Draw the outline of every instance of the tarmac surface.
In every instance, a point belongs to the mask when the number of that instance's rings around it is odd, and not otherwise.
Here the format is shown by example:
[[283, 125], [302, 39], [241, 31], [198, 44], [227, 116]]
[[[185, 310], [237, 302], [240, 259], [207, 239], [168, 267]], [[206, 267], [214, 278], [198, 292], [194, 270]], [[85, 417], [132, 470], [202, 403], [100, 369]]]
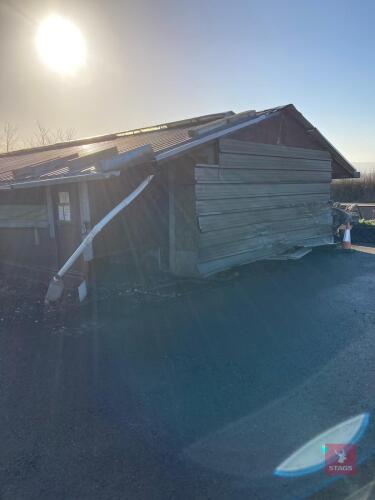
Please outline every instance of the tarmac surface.
[[[375, 425], [372, 417], [375, 405], [375, 255], [368, 249], [351, 252], [329, 249], [316, 250], [299, 261], [259, 263], [241, 268], [225, 280], [216, 280], [206, 285], [180, 285], [178, 291], [154, 295], [156, 299], [135, 301], [120, 291], [104, 300], [96, 301], [56, 322], [45, 321], [41, 306], [24, 318], [13, 311], [0, 321], [0, 500], [89, 499], [244, 499], [347, 498], [374, 478]], [[295, 478], [278, 478], [272, 473], [284, 458], [318, 434], [337, 424], [363, 412], [369, 412], [370, 422], [357, 447], [358, 470], [356, 476], [331, 479], [322, 471]]]

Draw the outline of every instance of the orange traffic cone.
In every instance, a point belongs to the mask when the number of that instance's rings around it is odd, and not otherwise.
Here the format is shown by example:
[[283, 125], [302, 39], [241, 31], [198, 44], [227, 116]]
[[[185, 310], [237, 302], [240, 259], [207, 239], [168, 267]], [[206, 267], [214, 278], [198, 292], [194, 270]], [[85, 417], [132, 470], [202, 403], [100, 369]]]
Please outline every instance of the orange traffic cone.
[[350, 223], [347, 223], [346, 226], [344, 233], [342, 245], [343, 250], [344, 249], [351, 249], [351, 237], [350, 230], [351, 232], [351, 227]]

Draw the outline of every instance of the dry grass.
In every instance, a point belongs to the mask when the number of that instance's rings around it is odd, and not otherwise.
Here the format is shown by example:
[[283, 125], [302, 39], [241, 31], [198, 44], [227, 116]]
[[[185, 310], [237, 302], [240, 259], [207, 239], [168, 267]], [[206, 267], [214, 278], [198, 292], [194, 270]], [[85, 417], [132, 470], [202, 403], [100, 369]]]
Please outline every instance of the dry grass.
[[332, 182], [332, 197], [333, 201], [345, 202], [370, 203], [375, 202], [375, 172], [373, 173], [362, 174], [359, 179], [348, 179], [336, 180]]

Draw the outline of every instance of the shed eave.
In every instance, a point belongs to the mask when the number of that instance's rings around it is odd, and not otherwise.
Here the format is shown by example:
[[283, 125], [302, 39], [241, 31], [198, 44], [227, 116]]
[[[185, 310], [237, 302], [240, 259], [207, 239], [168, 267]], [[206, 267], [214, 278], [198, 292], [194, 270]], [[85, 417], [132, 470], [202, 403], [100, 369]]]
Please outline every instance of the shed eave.
[[42, 179], [30, 181], [21, 182], [13, 183], [8, 184], [4, 189], [22, 189], [31, 188], [54, 185], [57, 184], [65, 184], [77, 182], [97, 180], [103, 180], [115, 175], [119, 175], [121, 173], [118, 171], [112, 171], [109, 173], [98, 173], [77, 175], [73, 176], [57, 177], [49, 179]]
[[314, 125], [305, 118], [303, 114], [299, 112], [293, 104], [289, 104], [283, 108], [284, 111], [289, 112], [303, 125], [307, 132], [319, 142], [324, 148], [330, 152], [332, 157], [348, 175], [347, 177], [354, 178], [360, 177], [360, 174], [354, 167], [333, 145]]

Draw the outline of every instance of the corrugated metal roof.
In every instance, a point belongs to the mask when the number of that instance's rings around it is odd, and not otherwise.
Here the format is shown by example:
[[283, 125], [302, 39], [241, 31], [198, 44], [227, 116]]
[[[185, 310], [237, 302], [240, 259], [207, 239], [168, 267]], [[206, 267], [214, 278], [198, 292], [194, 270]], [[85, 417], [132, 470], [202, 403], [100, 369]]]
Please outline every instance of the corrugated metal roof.
[[[88, 163], [79, 171], [70, 172], [68, 160], [66, 166], [61, 166], [61, 160], [67, 159], [74, 155], [82, 157], [103, 151], [114, 146], [119, 154], [150, 144], [156, 154], [170, 150], [175, 147], [194, 142], [195, 138], [190, 135], [193, 128], [214, 122], [223, 121], [222, 127], [231, 126], [224, 121], [230, 118], [232, 126], [236, 115], [231, 110], [229, 112], [217, 113], [159, 125], [91, 138], [22, 150], [0, 155], [0, 186], [4, 187], [15, 184], [23, 183], [27, 180], [43, 179], [56, 177], [78, 175], [84, 173], [89, 176], [97, 173], [93, 159], [88, 159]], [[255, 113], [254, 117], [276, 111], [278, 108], [264, 112]], [[42, 175], [39, 174], [40, 166], [44, 166]], [[49, 165], [50, 162], [59, 163], [58, 169], [54, 164]], [[239, 114], [239, 121], [244, 120], [243, 115]], [[27, 169], [27, 175], [22, 171]], [[89, 170], [90, 164], [93, 168]]]
[[19, 150], [8, 153], [0, 154], [0, 172], [8, 171], [43, 162], [54, 160], [60, 157], [65, 157], [73, 154], [84, 155], [92, 153], [115, 146], [117, 147], [119, 152], [125, 152], [146, 144], [152, 144], [154, 151], [163, 150], [190, 139], [187, 130], [195, 125], [207, 123], [227, 116], [234, 115], [233, 111], [208, 115], [162, 124], [99, 136], [91, 137], [65, 142]]
[[[231, 129], [236, 124], [256, 122], [262, 117], [267, 118], [284, 109], [292, 110], [305, 127], [313, 127], [292, 105], [288, 105], [257, 112], [238, 113], [228, 112], [202, 116], [176, 122], [169, 123], [102, 136], [89, 138], [13, 152], [0, 155], [0, 187], [4, 187], [25, 182], [25, 180], [49, 179], [82, 175], [96, 177], [101, 172], [96, 170], [95, 159], [89, 157], [77, 168], [71, 169], [69, 165], [74, 164], [73, 155], [80, 158], [116, 147], [118, 155], [146, 145], [151, 145], [154, 152], [161, 158], [162, 153], [175, 149], [182, 151], [188, 147], [202, 142], [202, 131], [205, 137], [205, 125], [207, 125], [207, 140], [212, 133], [211, 124], [223, 131]], [[343, 166], [352, 176], [355, 170], [320, 133], [319, 140], [344, 164]], [[199, 132], [199, 139], [195, 136], [194, 129]]]
[[[67, 145], [63, 148], [49, 148], [41, 151], [29, 152], [22, 154], [10, 154], [0, 158], [0, 182], [11, 182], [15, 180], [14, 171], [26, 167], [70, 156], [75, 153], [80, 156], [95, 153], [113, 147], [117, 147], [118, 153], [129, 151], [144, 145], [151, 144], [155, 152], [162, 151], [184, 142], [190, 140], [188, 133], [189, 126], [170, 130], [166, 129], [152, 132], [141, 133], [119, 137], [115, 139], [98, 142], [79, 145]], [[61, 175], [69, 173], [60, 168], [49, 173], [49, 175]]]

